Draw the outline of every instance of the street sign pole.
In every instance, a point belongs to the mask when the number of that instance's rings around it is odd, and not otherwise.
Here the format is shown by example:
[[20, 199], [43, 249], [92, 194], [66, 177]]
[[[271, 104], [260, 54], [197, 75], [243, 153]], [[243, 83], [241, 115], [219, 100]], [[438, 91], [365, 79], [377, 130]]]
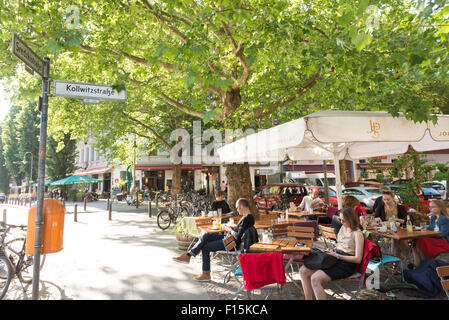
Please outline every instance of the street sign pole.
[[32, 300], [39, 300], [39, 284], [41, 252], [43, 216], [44, 188], [45, 172], [46, 145], [47, 139], [48, 100], [49, 92], [49, 77], [50, 59], [46, 57], [43, 60], [44, 62], [42, 74], [42, 105], [40, 127], [39, 157], [38, 162], [38, 178], [37, 201], [35, 228], [34, 256], [32, 289]]

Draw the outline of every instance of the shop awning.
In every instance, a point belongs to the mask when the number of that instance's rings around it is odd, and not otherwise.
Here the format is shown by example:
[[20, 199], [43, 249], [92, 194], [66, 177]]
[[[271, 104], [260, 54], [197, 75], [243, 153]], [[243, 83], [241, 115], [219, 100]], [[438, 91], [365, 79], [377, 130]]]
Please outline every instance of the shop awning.
[[102, 174], [110, 172], [112, 168], [111, 167], [107, 167], [101, 166], [103, 167], [98, 167], [90, 168], [84, 171], [77, 172], [74, 174], [79, 175], [89, 175]]
[[[149, 171], [160, 170], [172, 170], [174, 166], [170, 165], [136, 165], [135, 168], [137, 170]], [[203, 166], [199, 165], [182, 165], [182, 170], [201, 170]]]

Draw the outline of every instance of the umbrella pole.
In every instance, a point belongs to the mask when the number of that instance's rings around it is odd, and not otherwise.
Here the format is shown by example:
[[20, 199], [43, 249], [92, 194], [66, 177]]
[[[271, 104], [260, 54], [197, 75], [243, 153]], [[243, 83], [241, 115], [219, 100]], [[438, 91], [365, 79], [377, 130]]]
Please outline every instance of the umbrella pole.
[[325, 202], [328, 206], [330, 205], [329, 196], [329, 189], [327, 175], [327, 165], [326, 160], [323, 160], [323, 164], [324, 182], [324, 192]]
[[341, 209], [342, 207], [342, 190], [340, 172], [340, 166], [338, 156], [338, 152], [336, 147], [334, 144], [334, 164], [336, 180], [336, 184], [338, 204], [338, 209]]

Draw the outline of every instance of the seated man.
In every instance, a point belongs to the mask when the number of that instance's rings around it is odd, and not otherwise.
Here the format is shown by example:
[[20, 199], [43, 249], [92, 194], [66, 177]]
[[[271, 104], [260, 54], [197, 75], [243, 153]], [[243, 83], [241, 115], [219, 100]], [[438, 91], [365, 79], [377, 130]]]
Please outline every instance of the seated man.
[[310, 195], [306, 196], [302, 199], [302, 201], [299, 206], [299, 209], [303, 211], [309, 212], [310, 208], [314, 211], [325, 210], [327, 210], [327, 206], [319, 197], [319, 193], [318, 189], [313, 189], [313, 190]]
[[[211, 281], [210, 270], [210, 252], [222, 251], [226, 250], [223, 243], [225, 236], [224, 234], [212, 234], [206, 233], [201, 236], [199, 240], [189, 252], [185, 253], [178, 257], [173, 258], [174, 261], [182, 263], [189, 263], [192, 256], [196, 256], [200, 251], [202, 254], [202, 274], [194, 278], [196, 281]], [[254, 225], [254, 218], [250, 211], [248, 199], [240, 198], [236, 203], [237, 212], [244, 217], [239, 222], [236, 227], [232, 228], [228, 226], [224, 226], [225, 230], [234, 236], [236, 244], [236, 248], [239, 248], [242, 241], [242, 238], [246, 230]]]
[[221, 208], [222, 210], [222, 214], [226, 214], [230, 212], [231, 212], [231, 210], [229, 206], [226, 201], [227, 200], [224, 200], [225, 195], [224, 191], [223, 191], [220, 190], [215, 192], [215, 196], [216, 200], [212, 203], [211, 208], [212, 211], [219, 211], [217, 210]]

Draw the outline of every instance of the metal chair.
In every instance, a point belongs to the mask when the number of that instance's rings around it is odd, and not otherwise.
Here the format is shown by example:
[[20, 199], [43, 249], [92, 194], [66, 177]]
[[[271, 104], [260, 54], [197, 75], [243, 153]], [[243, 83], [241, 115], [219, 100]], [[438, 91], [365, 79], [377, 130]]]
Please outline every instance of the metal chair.
[[249, 299], [254, 299], [254, 290], [259, 289], [270, 289], [269, 293], [266, 295], [265, 300], [268, 300], [272, 293], [275, 288], [282, 290], [285, 290], [290, 299], [293, 300], [293, 297], [289, 291], [286, 284], [281, 284], [277, 282], [271, 277], [268, 279], [264, 279], [272, 283], [265, 285], [253, 289], [247, 290], [245, 286], [249, 286], [249, 282], [247, 280], [249, 276], [249, 272], [256, 269], [260, 270], [264, 277], [268, 272], [264, 272], [265, 268], [270, 268], [277, 264], [278, 269], [280, 266], [284, 271], [285, 275], [285, 268], [282, 261], [282, 253], [252, 253], [249, 255], [273, 255], [271, 260], [266, 260], [272, 264], [268, 265], [258, 265], [256, 266], [252, 265], [253, 260], [246, 260], [243, 268], [241, 267], [243, 258], [243, 254], [239, 254], [240, 265], [236, 270], [234, 274], [237, 279], [240, 275], [243, 279], [242, 283], [239, 279], [238, 282], [241, 284], [239, 289], [233, 294], [232, 300], [238, 297], [239, 293], [244, 290], [247, 292]]

